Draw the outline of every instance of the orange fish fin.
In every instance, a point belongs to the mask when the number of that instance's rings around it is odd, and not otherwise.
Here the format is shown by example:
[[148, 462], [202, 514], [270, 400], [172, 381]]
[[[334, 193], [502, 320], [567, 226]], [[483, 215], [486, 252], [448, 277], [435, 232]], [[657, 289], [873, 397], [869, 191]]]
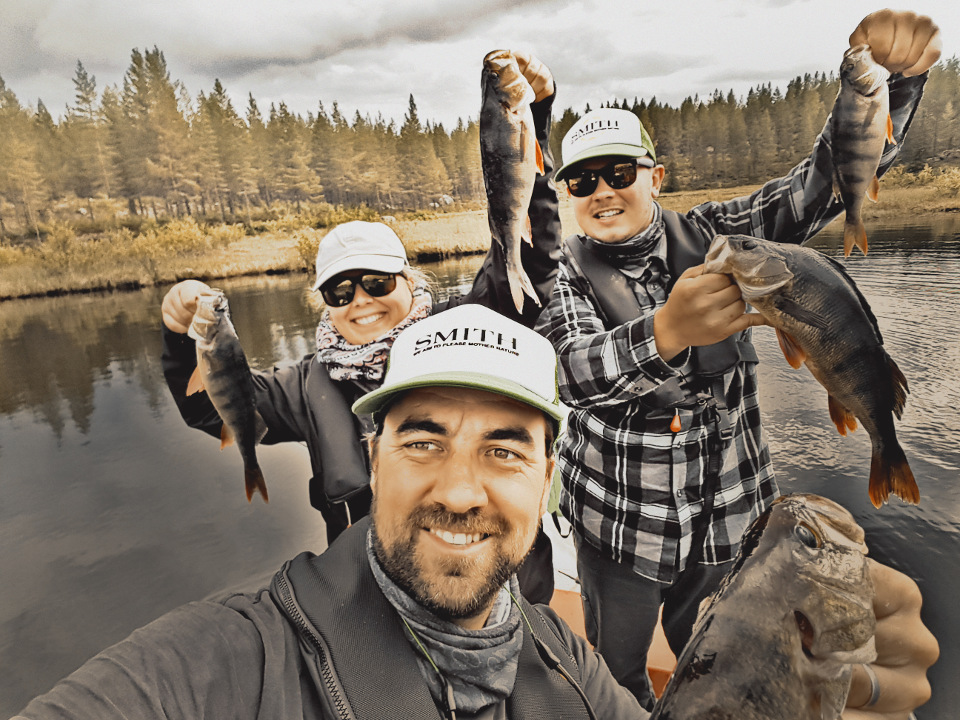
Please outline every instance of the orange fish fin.
[[891, 144], [898, 144], [894, 137], [893, 128], [892, 118], [888, 113], [886, 124], [886, 141]]
[[781, 349], [788, 363], [795, 369], [799, 369], [807, 357], [806, 353], [792, 336], [777, 327], [776, 334]]
[[539, 142], [535, 143], [536, 163], [537, 168], [540, 175], [545, 175], [545, 169], [543, 153], [541, 148]]
[[234, 438], [233, 434], [230, 430], [226, 423], [223, 423], [221, 431], [221, 444], [220, 449], [222, 450], [227, 447], [234, 443]]
[[866, 192], [866, 196], [873, 202], [877, 202], [879, 195], [879, 180], [875, 175], [871, 180], [869, 184]]
[[186, 391], [186, 395], [189, 396], [205, 390], [202, 378], [198, 367], [194, 369], [194, 370], [189, 379]]
[[269, 503], [268, 493], [262, 471], [259, 467], [244, 467], [245, 482], [245, 489], [248, 502], [252, 502], [252, 498], [254, 491], [258, 492], [266, 503]]
[[912, 504], [919, 504], [920, 493], [911, 469], [902, 450], [899, 445], [895, 443], [893, 447], [885, 446], [882, 452], [874, 451], [871, 460], [869, 487], [869, 496], [874, 506], [878, 508], [885, 503], [891, 494], [898, 496], [905, 502]]
[[844, 226], [844, 256], [849, 257], [854, 246], [859, 247], [865, 256], [868, 251], [867, 237], [865, 227], [859, 217], [854, 220], [848, 213]]
[[851, 413], [832, 396], [828, 395], [828, 408], [830, 417], [836, 426], [838, 431], [842, 436], [846, 436], [848, 430], [852, 432], [857, 429], [857, 421], [855, 416]]
[[529, 215], [525, 217], [524, 222], [521, 228], [521, 238], [528, 243], [531, 247], [533, 246], [532, 231], [532, 227]]

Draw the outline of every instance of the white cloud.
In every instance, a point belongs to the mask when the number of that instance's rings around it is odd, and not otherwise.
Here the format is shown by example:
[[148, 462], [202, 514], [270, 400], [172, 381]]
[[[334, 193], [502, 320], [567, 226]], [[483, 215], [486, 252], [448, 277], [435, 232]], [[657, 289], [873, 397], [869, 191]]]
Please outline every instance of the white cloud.
[[[782, 88], [798, 74], [836, 68], [850, 32], [864, 15], [880, 5], [862, 0], [676, 0], [671, 3], [625, 3], [620, 0], [369, 0], [363, 3], [322, 0], [171, 0], [161, 4], [106, 0], [5, 0], [0, 6], [0, 75], [25, 103], [40, 97], [55, 113], [73, 100], [72, 76], [79, 58], [101, 87], [121, 82], [133, 48], [163, 50], [173, 78], [183, 81], [192, 96], [210, 89], [218, 77], [241, 109], [252, 92], [263, 110], [283, 100], [291, 110], [304, 114], [337, 101], [347, 115], [382, 113], [401, 122], [410, 93], [416, 98], [421, 117], [453, 125], [458, 117], [476, 117], [479, 107], [479, 73], [483, 54], [499, 46], [533, 51], [552, 68], [559, 86], [558, 106], [581, 109], [615, 97], [656, 99], [675, 105], [689, 96], [733, 89], [738, 96], [759, 83], [772, 82]], [[956, 54], [960, 43], [960, 5], [952, 0], [917, 0], [911, 8], [931, 15], [942, 27], [946, 57]]]

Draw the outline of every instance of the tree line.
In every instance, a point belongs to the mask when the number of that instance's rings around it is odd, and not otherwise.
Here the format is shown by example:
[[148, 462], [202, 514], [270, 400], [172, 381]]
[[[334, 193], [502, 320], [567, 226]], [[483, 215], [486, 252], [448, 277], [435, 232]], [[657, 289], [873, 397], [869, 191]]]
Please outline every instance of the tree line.
[[[477, 120], [463, 118], [449, 132], [442, 124], [421, 120], [412, 94], [402, 123], [358, 113], [347, 119], [336, 102], [304, 116], [291, 112], [283, 101], [263, 112], [251, 94], [244, 109], [237, 110], [218, 79], [211, 90], [192, 99], [181, 82], [171, 79], [163, 52], [134, 50], [121, 84], [101, 90], [79, 60], [74, 74], [75, 100], [57, 122], [40, 99], [35, 107], [22, 105], [0, 76], [0, 242], [15, 228], [38, 235], [56, 205], [72, 202], [93, 212], [93, 198], [122, 200], [130, 216], [162, 218], [190, 215], [212, 220], [245, 221], [280, 203], [298, 211], [306, 202], [371, 207], [385, 214], [451, 203], [478, 204], [485, 202]], [[689, 97], [676, 108], [655, 99], [611, 100], [605, 106], [629, 109], [639, 116], [657, 144], [658, 159], [667, 166], [667, 191], [752, 184], [783, 173], [807, 154], [831, 107], [840, 83], [835, 74], [817, 72], [792, 79], [784, 93], [768, 84], [752, 88], [744, 99], [717, 90], [707, 98]], [[899, 161], [914, 170], [933, 160], [953, 160], [960, 143], [960, 61], [953, 57], [932, 68], [923, 99]], [[556, 112], [550, 142], [559, 162], [561, 137], [580, 115], [574, 109]]]

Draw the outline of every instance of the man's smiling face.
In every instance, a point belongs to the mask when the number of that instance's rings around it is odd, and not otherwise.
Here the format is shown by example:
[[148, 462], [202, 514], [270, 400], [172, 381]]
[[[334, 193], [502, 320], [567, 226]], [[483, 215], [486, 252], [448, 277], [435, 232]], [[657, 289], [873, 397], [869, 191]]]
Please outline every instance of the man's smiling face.
[[422, 605], [439, 616], [469, 627], [482, 627], [498, 590], [519, 566], [532, 546], [546, 504], [554, 463], [547, 456], [547, 419], [539, 410], [497, 394], [465, 388], [429, 387], [410, 391], [390, 407], [384, 419], [382, 434], [371, 442], [374, 544], [378, 559], [391, 579]]
[[[632, 185], [615, 191], [601, 177], [594, 192], [589, 196], [580, 198], [571, 196], [575, 217], [580, 228], [587, 235], [601, 242], [616, 243], [629, 239], [648, 227], [653, 217], [653, 201], [659, 194], [664, 174], [664, 166], [658, 165], [652, 168], [641, 166], [637, 168], [637, 179]], [[573, 175], [584, 169], [597, 170], [613, 162], [624, 161], [623, 157], [603, 156], [585, 161], [577, 165], [569, 174]]]

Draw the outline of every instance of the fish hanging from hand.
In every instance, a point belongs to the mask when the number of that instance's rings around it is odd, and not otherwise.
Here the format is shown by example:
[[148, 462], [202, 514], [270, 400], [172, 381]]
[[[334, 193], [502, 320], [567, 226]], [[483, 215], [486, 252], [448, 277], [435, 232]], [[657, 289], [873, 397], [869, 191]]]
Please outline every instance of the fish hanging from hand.
[[888, 71], [875, 61], [868, 45], [859, 45], [846, 50], [840, 68], [840, 87], [830, 119], [831, 145], [834, 169], [834, 191], [845, 207], [844, 234], [844, 256], [849, 256], [855, 245], [866, 255], [868, 248], [867, 237], [861, 214], [864, 196], [876, 202], [878, 198], [879, 186], [877, 172], [886, 143], [895, 144], [889, 108]]
[[908, 503], [919, 503], [919, 489], [896, 435], [893, 417], [901, 418], [909, 385], [896, 363], [886, 352], [877, 322], [868, 304], [841, 264], [813, 249], [740, 235], [715, 237], [705, 258], [704, 272], [731, 274], [743, 298], [774, 327], [783, 353], [794, 369], [804, 363], [821, 385], [828, 391], [828, 411], [841, 436], [857, 428], [858, 419], [870, 436], [872, 447], [869, 484], [869, 498], [877, 508], [893, 493]]
[[522, 313], [525, 293], [539, 306], [540, 302], [535, 288], [521, 264], [521, 241], [532, 244], [528, 210], [537, 174], [544, 175], [543, 155], [537, 139], [531, 106], [536, 94], [521, 72], [516, 59], [510, 51], [499, 50], [488, 53], [484, 59], [482, 75], [482, 104], [479, 123], [481, 157], [488, 204], [488, 220], [493, 241], [500, 244], [506, 259], [506, 268], [511, 296], [518, 313]]
[[251, 502], [253, 493], [258, 491], [267, 503], [268, 494], [263, 475], [256, 456], [256, 446], [267, 432], [267, 426], [257, 409], [252, 376], [244, 353], [229, 315], [227, 299], [221, 291], [215, 290], [198, 298], [197, 309], [187, 334], [196, 341], [197, 367], [189, 381], [186, 395], [205, 391], [223, 422], [221, 434], [221, 449], [235, 442], [243, 460], [246, 498]]

